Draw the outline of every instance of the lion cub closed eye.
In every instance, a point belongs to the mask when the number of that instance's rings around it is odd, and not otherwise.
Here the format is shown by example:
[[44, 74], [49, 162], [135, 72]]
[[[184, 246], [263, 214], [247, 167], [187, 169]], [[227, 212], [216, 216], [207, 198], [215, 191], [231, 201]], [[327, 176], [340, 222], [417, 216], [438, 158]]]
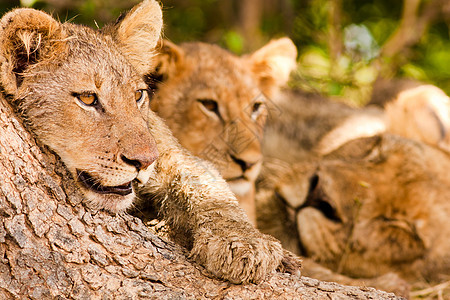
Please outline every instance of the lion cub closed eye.
[[279, 87], [287, 82], [291, 70], [295, 68], [297, 51], [295, 46], [289, 38], [283, 38], [271, 42], [255, 52], [242, 57], [238, 57], [217, 46], [203, 43], [186, 43], [179, 46], [165, 40], [160, 42], [159, 52], [156, 58], [157, 71], [147, 76], [147, 81], [156, 92], [151, 102], [151, 108], [163, 118], [181, 144], [194, 154], [213, 163], [227, 182], [250, 218], [255, 223], [254, 182], [260, 171], [262, 160], [261, 141], [264, 124], [271, 108], [271, 98], [275, 96]]

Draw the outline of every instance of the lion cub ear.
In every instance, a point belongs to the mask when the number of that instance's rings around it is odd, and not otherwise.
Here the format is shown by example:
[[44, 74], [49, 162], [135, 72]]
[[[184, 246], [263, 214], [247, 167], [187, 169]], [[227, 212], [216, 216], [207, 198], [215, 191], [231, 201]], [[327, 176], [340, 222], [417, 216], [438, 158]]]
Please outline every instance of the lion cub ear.
[[431, 85], [424, 85], [400, 92], [396, 99], [386, 105], [386, 114], [388, 131], [409, 138], [417, 140], [433, 145], [441, 147], [449, 151], [450, 147], [450, 99], [442, 90], [435, 86]]
[[296, 67], [297, 48], [289, 38], [283, 38], [271, 41], [266, 45], [249, 56], [248, 57], [251, 65], [251, 69], [258, 81], [260, 88], [265, 95], [269, 97], [273, 96], [276, 89], [287, 83], [290, 74]]
[[181, 70], [184, 64], [185, 54], [182, 48], [167, 40], [160, 40], [156, 49], [158, 53], [155, 59], [156, 61], [156, 68], [155, 72], [151, 76], [155, 77], [159, 77], [157, 81], [163, 81], [173, 76]]
[[111, 34], [128, 60], [136, 69], [142, 75], [149, 73], [154, 66], [154, 49], [160, 37], [162, 26], [162, 13], [161, 8], [157, 1], [153, 0], [145, 0], [134, 7], [127, 13], [119, 17], [115, 25], [106, 27], [103, 31], [107, 34]]
[[[161, 39], [158, 43], [156, 47], [157, 53], [155, 57], [155, 66], [156, 66], [152, 72], [145, 74], [144, 78], [150, 90], [157, 91], [159, 84], [176, 75], [181, 73], [184, 67], [185, 54], [184, 50], [180, 47], [167, 40]], [[151, 101], [151, 109], [158, 112], [158, 108], [159, 104], [158, 101]]]
[[44, 12], [32, 9], [16, 9], [4, 15], [0, 21], [0, 60], [1, 72], [0, 77], [1, 83], [6, 92], [14, 95], [24, 79], [24, 73], [34, 65], [56, 57], [65, 53], [65, 41], [66, 35], [62, 27], [62, 24]]

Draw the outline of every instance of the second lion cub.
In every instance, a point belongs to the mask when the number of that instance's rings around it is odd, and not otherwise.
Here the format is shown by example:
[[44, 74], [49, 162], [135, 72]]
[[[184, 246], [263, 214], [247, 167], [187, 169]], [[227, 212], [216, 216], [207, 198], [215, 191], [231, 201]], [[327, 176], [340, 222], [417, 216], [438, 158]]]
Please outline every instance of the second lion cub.
[[161, 41], [160, 50], [157, 56], [157, 71], [147, 77], [149, 84], [157, 90], [151, 102], [151, 108], [162, 117], [180, 143], [195, 155], [212, 162], [219, 170], [239, 200], [241, 207], [245, 209], [250, 219], [255, 221], [254, 182], [261, 168], [262, 156], [260, 144], [264, 126], [268, 113], [267, 105], [277, 92], [279, 87], [287, 82], [291, 70], [295, 68], [297, 51], [295, 46], [289, 38], [282, 38], [271, 42], [250, 55], [238, 57], [217, 46], [203, 43], [186, 43], [179, 46], [167, 41]]

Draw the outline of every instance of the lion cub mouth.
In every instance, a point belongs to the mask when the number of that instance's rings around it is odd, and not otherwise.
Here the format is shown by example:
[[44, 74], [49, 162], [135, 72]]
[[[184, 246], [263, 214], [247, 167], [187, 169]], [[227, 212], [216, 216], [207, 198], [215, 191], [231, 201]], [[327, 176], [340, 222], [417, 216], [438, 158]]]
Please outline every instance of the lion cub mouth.
[[101, 194], [115, 194], [123, 196], [129, 195], [132, 191], [132, 185], [131, 181], [127, 183], [117, 186], [104, 186], [100, 184], [98, 180], [93, 177], [88, 173], [84, 171], [77, 170], [78, 180], [88, 189]]

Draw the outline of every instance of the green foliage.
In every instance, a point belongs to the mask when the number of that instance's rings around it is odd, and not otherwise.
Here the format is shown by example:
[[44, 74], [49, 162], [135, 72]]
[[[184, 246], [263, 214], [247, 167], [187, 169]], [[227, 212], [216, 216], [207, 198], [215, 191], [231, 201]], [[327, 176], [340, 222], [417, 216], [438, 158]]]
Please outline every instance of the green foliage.
[[221, 38], [231, 29], [231, 24], [227, 24], [224, 14], [218, 9], [223, 1], [215, 0], [168, 0], [163, 2], [163, 8], [165, 27], [165, 36], [171, 40], [177, 43], [188, 41], [210, 41], [221, 42], [224, 46], [224, 39]]
[[[403, 66], [401, 70], [402, 74], [408, 75], [420, 79], [434, 83], [447, 92], [447, 94], [450, 94], [450, 43], [449, 28], [447, 25], [440, 23], [432, 27], [422, 38], [421, 42], [413, 48], [414, 54], [407, 65]], [[416, 72], [418, 74], [410, 74]]]
[[244, 41], [243, 38], [238, 32], [234, 31], [230, 31], [226, 32], [223, 38], [226, 48], [235, 53], [239, 54], [243, 52], [244, 45]]
[[[296, 14], [291, 37], [300, 50], [298, 72], [292, 82], [292, 86], [299, 86], [304, 89], [315, 90], [329, 96], [337, 96], [358, 105], [365, 103], [370, 95], [373, 82], [378, 75], [379, 70], [373, 63], [373, 59], [364, 59], [364, 51], [358, 54], [348, 49], [344, 49], [337, 61], [332, 61], [328, 42], [330, 25], [328, 21], [329, 0], [310, 0], [307, 6], [301, 6], [302, 14]], [[446, 67], [450, 64], [450, 50], [449, 27], [443, 23], [432, 25], [421, 39], [419, 43], [404, 53], [395, 63], [401, 66], [393, 75], [397, 77], [407, 77], [435, 84], [450, 94], [450, 68]], [[342, 1], [342, 32], [351, 26], [364, 26], [373, 38], [374, 42], [371, 49], [365, 49], [365, 51], [376, 51], [379, 44], [383, 45], [395, 30], [399, 23], [402, 7], [402, 1], [395, 1], [381, 0], [377, 1], [359, 0]], [[343, 40], [345, 44], [349, 40]], [[360, 46], [359, 51], [364, 49]]]

